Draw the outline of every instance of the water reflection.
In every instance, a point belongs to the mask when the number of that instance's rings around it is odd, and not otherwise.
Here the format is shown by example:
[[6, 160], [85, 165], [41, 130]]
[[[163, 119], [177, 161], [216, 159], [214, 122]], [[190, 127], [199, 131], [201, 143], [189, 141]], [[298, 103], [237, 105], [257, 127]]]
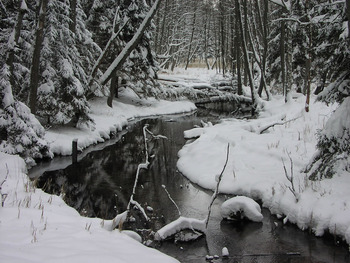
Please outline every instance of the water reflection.
[[[102, 150], [90, 152], [78, 163], [57, 171], [47, 171], [38, 180], [39, 186], [51, 193], [63, 195], [66, 202], [77, 209], [82, 215], [110, 219], [126, 209], [132, 189], [138, 164], [145, 161], [144, 156], [142, 127], [147, 123], [154, 134], [161, 134], [167, 136], [167, 140], [154, 140], [149, 143], [150, 154], [154, 156], [147, 171], [142, 171], [134, 199], [144, 206], [151, 206], [154, 210], [146, 212], [152, 218], [151, 223], [145, 225], [141, 220], [137, 220], [139, 224], [132, 227], [137, 228], [150, 228], [155, 230], [172, 221], [178, 217], [178, 212], [162, 187], [164, 184], [178, 206], [183, 216], [201, 219], [205, 218], [212, 193], [192, 184], [176, 170], [177, 154], [184, 144], [183, 131], [198, 125], [203, 118], [194, 116], [185, 116], [178, 118], [167, 117], [158, 119], [147, 119], [132, 125], [122, 139], [106, 147]], [[213, 209], [206, 236], [190, 243], [176, 243], [169, 241], [162, 243], [158, 249], [178, 259], [182, 262], [206, 262], [205, 255], [220, 255], [222, 248], [226, 246], [230, 252], [230, 258], [214, 260], [213, 262], [350, 262], [347, 250], [343, 247], [335, 246], [330, 240], [317, 238], [299, 230], [294, 226], [284, 225], [275, 218], [271, 216], [267, 210], [263, 209], [264, 219], [263, 223], [255, 223], [235, 224], [222, 220], [220, 214], [220, 206], [226, 197], [221, 195], [214, 203]], [[291, 252], [299, 252], [295, 254], [287, 254]]]

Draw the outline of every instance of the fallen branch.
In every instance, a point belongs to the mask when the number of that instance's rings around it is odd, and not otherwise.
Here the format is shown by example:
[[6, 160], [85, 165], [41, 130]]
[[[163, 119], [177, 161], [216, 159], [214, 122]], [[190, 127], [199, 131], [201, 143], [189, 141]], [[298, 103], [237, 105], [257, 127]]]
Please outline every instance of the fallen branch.
[[284, 125], [288, 123], [296, 120], [302, 117], [297, 117], [295, 118], [294, 118], [290, 120], [288, 120], [284, 122], [278, 122], [271, 124], [270, 124], [267, 126], [266, 126], [259, 131], [258, 133], [261, 134], [263, 133], [270, 128], [275, 126], [278, 125]]
[[181, 217], [181, 212], [178, 206], [171, 196], [169, 192], [167, 190], [165, 185], [162, 185], [163, 189], [164, 189], [168, 196], [168, 197], [173, 204], [174, 204], [178, 211], [179, 216]]
[[205, 220], [200, 220], [192, 218], [183, 217], [179, 217], [179, 218], [166, 225], [162, 228], [157, 231], [155, 235], [155, 240], [159, 241], [167, 239], [167, 238], [172, 236], [181, 231], [187, 229], [201, 231], [199, 232], [205, 233], [206, 231]]
[[162, 135], [154, 135], [148, 128], [149, 124], [146, 124], [143, 128], [144, 145], [145, 151], [145, 162], [139, 164], [137, 170], [134, 182], [133, 190], [128, 203], [126, 211], [122, 213], [117, 215], [112, 221], [108, 221], [108, 222], [103, 221], [102, 227], [108, 230], [112, 231], [117, 225], [121, 230], [123, 222], [125, 222], [130, 213], [131, 205], [133, 205], [137, 207], [142, 213], [144, 217], [148, 222], [150, 220], [149, 219], [145, 211], [142, 207], [138, 202], [134, 200], [134, 196], [136, 193], [136, 189], [138, 182], [141, 168], [142, 169], [148, 169], [148, 167], [150, 163], [149, 161], [148, 144], [149, 138], [148, 140], [147, 135], [149, 135], [154, 139], [166, 139], [168, 138]]
[[229, 157], [229, 153], [230, 145], [228, 142], [227, 149], [227, 154], [225, 163], [223, 169], [220, 174], [217, 178], [217, 183], [216, 188], [212, 196], [210, 204], [208, 208], [208, 214], [206, 220], [205, 218], [206, 225], [205, 223], [207, 229], [207, 227], [209, 222], [209, 218], [211, 213], [211, 208], [216, 198], [219, 193], [219, 186], [223, 176], [223, 174], [226, 168], [228, 161]]

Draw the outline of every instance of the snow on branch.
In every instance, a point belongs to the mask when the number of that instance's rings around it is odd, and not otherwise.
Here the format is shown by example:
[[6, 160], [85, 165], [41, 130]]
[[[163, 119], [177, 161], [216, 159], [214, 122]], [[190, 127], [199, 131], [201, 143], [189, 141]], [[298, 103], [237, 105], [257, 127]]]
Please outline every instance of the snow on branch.
[[149, 161], [148, 144], [149, 138], [148, 140], [147, 135], [150, 135], [152, 139], [166, 139], [168, 138], [162, 135], [154, 135], [148, 128], [149, 124], [146, 124], [143, 128], [144, 145], [145, 157], [145, 162], [139, 164], [137, 170], [134, 182], [133, 190], [128, 203], [126, 211], [122, 213], [117, 215], [113, 220], [107, 221], [108, 222], [103, 221], [102, 226], [104, 228], [111, 231], [115, 229], [117, 225], [119, 225], [121, 229], [122, 223], [126, 221], [128, 216], [130, 212], [131, 206], [132, 205], [142, 212], [143, 215], [146, 220], [149, 221], [149, 218], [146, 213], [142, 206], [135, 200], [134, 201], [134, 196], [136, 193], [136, 188], [139, 180], [140, 170], [143, 169], [148, 169], [148, 167], [150, 163]]
[[277, 122], [270, 124], [267, 125], [260, 128], [257, 132], [258, 134], [262, 134], [270, 128], [271, 128], [277, 125], [284, 125], [290, 122], [292, 122], [300, 118], [302, 118], [300, 117], [302, 116], [298, 117], [282, 122]]
[[100, 66], [101, 63], [106, 56], [107, 52], [115, 39], [121, 32], [123, 30], [130, 20], [129, 18], [122, 26], [121, 26], [117, 32], [115, 32], [116, 22], [119, 10], [119, 6], [116, 12], [113, 24], [113, 27], [112, 34], [105, 47], [96, 61], [91, 71], [88, 81], [89, 85], [91, 86], [94, 79], [96, 75], [97, 71]]
[[219, 193], [219, 186], [223, 176], [223, 174], [226, 168], [228, 161], [229, 157], [230, 145], [228, 142], [227, 149], [226, 160], [223, 168], [220, 174], [221, 175], [218, 175], [216, 179], [217, 183], [215, 191], [213, 195], [212, 196], [210, 204], [208, 208], [208, 214], [206, 219], [205, 220], [205, 224], [207, 228], [208, 225], [211, 212], [211, 208], [216, 198]]
[[179, 217], [177, 220], [173, 221], [157, 231], [155, 235], [155, 240], [159, 241], [167, 239], [167, 238], [172, 236], [181, 231], [186, 229], [190, 229], [194, 231], [196, 230], [204, 233], [206, 232], [206, 228], [205, 221], [207, 220], [200, 220], [192, 218], [183, 217]]
[[271, 0], [269, 1], [280, 6], [284, 8], [288, 11], [291, 11], [291, 4], [290, 0], [286, 1], [287, 0]]
[[111, 77], [113, 72], [121, 68], [123, 64], [131, 53], [139, 43], [146, 29], [147, 28], [156, 12], [156, 11], [161, 0], [156, 0], [152, 7], [147, 14], [137, 31], [133, 37], [126, 45], [117, 57], [101, 77], [99, 81], [100, 84], [104, 85], [108, 82]]
[[223, 218], [230, 220], [239, 220], [244, 218], [245, 217], [254, 222], [262, 222], [263, 218], [260, 205], [252, 199], [245, 196], [236, 196], [224, 202], [221, 207], [221, 214]]

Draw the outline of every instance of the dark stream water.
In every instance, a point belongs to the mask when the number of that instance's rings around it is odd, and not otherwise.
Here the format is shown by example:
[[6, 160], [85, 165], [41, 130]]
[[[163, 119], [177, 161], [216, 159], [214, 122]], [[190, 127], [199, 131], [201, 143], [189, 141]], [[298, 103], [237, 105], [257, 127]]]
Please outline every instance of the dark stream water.
[[[149, 142], [149, 150], [153, 156], [149, 169], [141, 172], [136, 192], [135, 200], [145, 207], [152, 207], [147, 212], [152, 221], [146, 223], [137, 211], [132, 213], [137, 222], [125, 225], [133, 229], [150, 229], [157, 230], [165, 224], [175, 220], [178, 216], [177, 210], [168, 197], [162, 186], [163, 184], [176, 202], [183, 216], [201, 219], [205, 218], [212, 193], [193, 184], [176, 170], [177, 153], [186, 142], [183, 138], [183, 131], [192, 128], [203, 120], [218, 121], [220, 117], [201, 112], [188, 116], [168, 116], [155, 119], [147, 119], [131, 124], [126, 131], [104, 144], [93, 147], [80, 156], [78, 164], [70, 164], [70, 157], [57, 158], [49, 163], [43, 163], [30, 171], [30, 177], [38, 177], [38, 186], [50, 193], [57, 194], [64, 194], [65, 201], [85, 216], [109, 219], [113, 218], [119, 213], [125, 211], [133, 187], [137, 165], [146, 160], [143, 145], [142, 127], [149, 123], [149, 129], [155, 134], [161, 134], [166, 136], [169, 140], [157, 140]], [[220, 206], [227, 196], [221, 196], [215, 201], [208, 229], [207, 235], [195, 241], [185, 243], [172, 240], [155, 245], [159, 250], [176, 258], [182, 262], [206, 262], [205, 255], [221, 255], [222, 247], [227, 247], [230, 253], [230, 257], [216, 259], [210, 262], [338, 262], [350, 262], [348, 251], [344, 245], [338, 244], [331, 238], [318, 238], [291, 225], [285, 225], [273, 216], [267, 210], [263, 209], [264, 219], [263, 223], [232, 223], [222, 220], [220, 214]]]

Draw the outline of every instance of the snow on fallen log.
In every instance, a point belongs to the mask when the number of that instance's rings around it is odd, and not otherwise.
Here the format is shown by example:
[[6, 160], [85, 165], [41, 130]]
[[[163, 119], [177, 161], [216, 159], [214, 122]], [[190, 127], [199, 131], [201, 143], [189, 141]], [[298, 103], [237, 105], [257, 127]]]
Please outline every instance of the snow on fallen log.
[[195, 128], [188, 130], [184, 131], [184, 138], [187, 139], [191, 139], [200, 137], [205, 131], [205, 129], [203, 128]]
[[194, 89], [217, 89], [211, 85], [207, 83], [191, 83], [189, 86]]
[[112, 220], [104, 220], [101, 224], [102, 228], [103, 228], [109, 231], [113, 231], [118, 225], [126, 221], [127, 217], [127, 211], [122, 212], [124, 213], [119, 214]]
[[237, 220], [241, 219], [245, 217], [252, 221], [256, 222], [260, 222], [263, 220], [263, 216], [261, 213], [261, 209], [259, 204], [252, 199], [244, 196], [236, 196], [224, 202], [221, 207], [221, 214], [223, 218], [230, 220]]
[[166, 225], [157, 231], [155, 235], [155, 240], [159, 241], [164, 240], [170, 237], [183, 230], [189, 229], [194, 231], [196, 230], [205, 233], [206, 229], [205, 220], [200, 220], [192, 218], [183, 217], [179, 217], [179, 218]]
[[201, 119], [201, 123], [202, 127], [198, 127], [198, 126], [192, 129], [184, 131], [184, 138], [187, 139], [194, 139], [200, 137], [204, 132], [205, 134], [205, 130], [204, 128], [212, 127], [214, 125], [210, 122], [207, 123], [202, 120]]

